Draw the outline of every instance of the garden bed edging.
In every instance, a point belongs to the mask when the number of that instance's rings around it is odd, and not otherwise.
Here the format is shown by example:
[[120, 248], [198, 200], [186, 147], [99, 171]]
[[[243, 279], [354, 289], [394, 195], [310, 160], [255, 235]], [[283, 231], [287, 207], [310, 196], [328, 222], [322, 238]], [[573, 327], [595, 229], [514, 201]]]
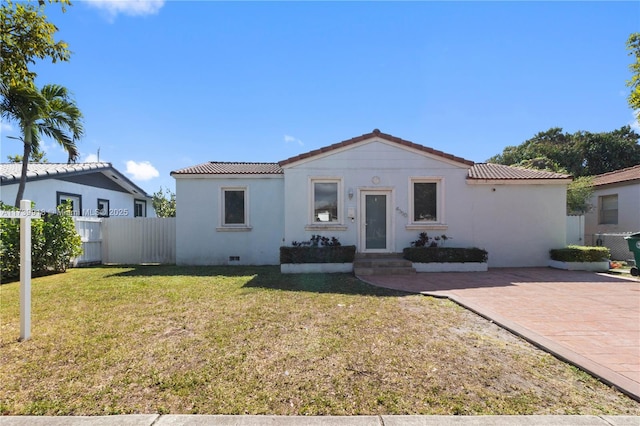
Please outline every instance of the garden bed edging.
[[609, 261], [591, 262], [568, 262], [552, 260], [549, 260], [549, 267], [557, 269], [576, 271], [605, 272], [609, 270]]

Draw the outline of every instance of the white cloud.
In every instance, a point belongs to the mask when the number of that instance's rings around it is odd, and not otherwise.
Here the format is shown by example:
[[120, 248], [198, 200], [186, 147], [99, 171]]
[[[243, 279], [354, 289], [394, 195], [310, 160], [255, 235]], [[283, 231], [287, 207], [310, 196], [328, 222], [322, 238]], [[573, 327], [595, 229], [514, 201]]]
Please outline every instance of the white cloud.
[[0, 132], [10, 132], [14, 130], [11, 124], [7, 122], [4, 121], [0, 121]]
[[290, 142], [296, 143], [301, 146], [305, 144], [301, 141], [301, 140], [289, 135], [284, 135], [284, 141], [287, 143], [292, 143]]
[[134, 180], [138, 180], [143, 181], [150, 180], [154, 178], [159, 177], [159, 172], [149, 161], [137, 162], [130, 160], [126, 162], [126, 173], [130, 175]]
[[122, 14], [132, 16], [139, 16], [157, 14], [164, 4], [164, 0], [88, 0], [87, 4], [93, 7], [107, 12], [111, 18], [115, 18], [118, 14]]
[[84, 162], [90, 163], [95, 162], [99, 162], [99, 160], [96, 154], [89, 154], [81, 161]]

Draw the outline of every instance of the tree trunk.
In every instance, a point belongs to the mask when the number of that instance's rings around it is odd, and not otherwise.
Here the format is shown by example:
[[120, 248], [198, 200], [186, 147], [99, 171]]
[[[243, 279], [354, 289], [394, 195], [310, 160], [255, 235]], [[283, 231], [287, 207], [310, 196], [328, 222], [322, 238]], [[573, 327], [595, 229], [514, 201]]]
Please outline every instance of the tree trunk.
[[23, 197], [26, 184], [27, 175], [29, 160], [31, 152], [31, 131], [30, 126], [25, 126], [24, 137], [24, 149], [22, 163], [21, 176], [15, 203], [15, 207], [18, 208], [20, 207], [20, 202]]

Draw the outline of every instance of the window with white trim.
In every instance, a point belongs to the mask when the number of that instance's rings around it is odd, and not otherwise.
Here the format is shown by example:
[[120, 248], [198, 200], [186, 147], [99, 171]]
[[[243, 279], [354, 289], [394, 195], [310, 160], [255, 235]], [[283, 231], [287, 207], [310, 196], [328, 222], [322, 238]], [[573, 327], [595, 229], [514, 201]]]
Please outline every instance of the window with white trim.
[[247, 203], [247, 191], [245, 187], [241, 187], [237, 188], [222, 188], [222, 200], [221, 204], [222, 208], [221, 215], [221, 223], [223, 227], [226, 226], [237, 227], [242, 226], [244, 227], [248, 226]]
[[109, 213], [110, 209], [109, 204], [109, 200], [105, 199], [97, 199], [97, 210], [96, 212], [98, 217], [109, 217]]
[[71, 214], [74, 216], [82, 216], [82, 196], [78, 194], [74, 194], [61, 192], [56, 192], [57, 203], [57, 207], [66, 202], [71, 208]]
[[340, 196], [341, 192], [342, 183], [340, 179], [317, 179], [315, 178], [311, 180], [311, 200], [312, 204], [311, 211], [311, 223], [319, 225], [326, 224], [335, 224], [342, 223], [342, 200]]
[[600, 196], [599, 199], [599, 224], [618, 224], [618, 197], [617, 193], [612, 195]]
[[146, 209], [147, 207], [146, 200], [135, 199], [134, 202], [134, 217], [146, 217], [147, 213]]
[[441, 196], [442, 186], [442, 180], [429, 178], [412, 178], [410, 185], [410, 219], [412, 224], [420, 224], [443, 223], [442, 210], [442, 200]]

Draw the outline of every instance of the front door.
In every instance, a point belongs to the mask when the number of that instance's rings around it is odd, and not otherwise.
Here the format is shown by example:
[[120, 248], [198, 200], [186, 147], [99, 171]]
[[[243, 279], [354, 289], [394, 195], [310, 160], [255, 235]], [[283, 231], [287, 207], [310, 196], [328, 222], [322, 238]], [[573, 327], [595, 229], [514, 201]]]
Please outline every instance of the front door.
[[391, 196], [389, 191], [368, 191], [361, 191], [361, 210], [362, 214], [361, 227], [361, 251], [368, 252], [387, 252], [391, 251], [390, 242], [391, 241], [390, 234], [391, 229], [389, 208]]

